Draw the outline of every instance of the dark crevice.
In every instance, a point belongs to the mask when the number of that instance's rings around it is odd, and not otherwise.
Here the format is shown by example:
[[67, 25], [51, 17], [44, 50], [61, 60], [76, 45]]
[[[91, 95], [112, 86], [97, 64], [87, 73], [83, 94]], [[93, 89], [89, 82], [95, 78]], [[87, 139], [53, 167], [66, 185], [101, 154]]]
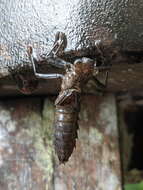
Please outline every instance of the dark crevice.
[[131, 64], [138, 64], [136, 63], [140, 64], [138, 63], [143, 63], [143, 51], [138, 52], [132, 51], [124, 51], [123, 54], [127, 59], [128, 61], [129, 59], [128, 63]]
[[127, 125], [128, 129], [128, 132], [131, 134], [133, 134], [133, 144], [131, 156], [130, 161], [128, 166], [128, 170], [130, 170], [135, 169], [135, 168], [139, 170], [143, 170], [143, 106], [136, 106], [136, 109], [131, 111], [125, 111], [125, 121]]

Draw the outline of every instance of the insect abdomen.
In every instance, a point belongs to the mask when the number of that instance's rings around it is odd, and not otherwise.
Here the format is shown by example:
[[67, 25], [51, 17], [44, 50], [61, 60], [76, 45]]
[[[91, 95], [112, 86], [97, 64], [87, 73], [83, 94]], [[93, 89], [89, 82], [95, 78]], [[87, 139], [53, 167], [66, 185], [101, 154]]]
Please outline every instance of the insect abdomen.
[[55, 146], [55, 150], [58, 156], [60, 162], [63, 163], [67, 161], [71, 155], [75, 146], [76, 146], [77, 131], [78, 127], [78, 110], [69, 105], [67, 106], [56, 106], [55, 119], [55, 132], [54, 136], [55, 136], [54, 142]]

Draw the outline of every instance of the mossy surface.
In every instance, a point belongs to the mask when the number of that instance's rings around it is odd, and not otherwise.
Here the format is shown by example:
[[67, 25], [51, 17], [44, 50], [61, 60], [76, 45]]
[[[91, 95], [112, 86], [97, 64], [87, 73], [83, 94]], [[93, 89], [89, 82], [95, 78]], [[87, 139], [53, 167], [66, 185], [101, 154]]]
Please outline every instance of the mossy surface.
[[43, 173], [42, 177], [44, 182], [45, 180], [46, 182], [46, 190], [51, 190], [52, 185], [53, 181], [53, 141], [52, 143], [53, 136], [52, 127], [53, 125], [54, 111], [52, 102], [47, 99], [46, 99], [44, 103], [44, 106], [42, 112], [43, 113], [32, 111], [26, 116], [22, 119], [24, 124], [25, 128], [22, 128], [20, 133], [17, 137], [19, 140], [23, 138], [23, 136], [27, 138], [23, 141], [29, 144], [30, 145], [31, 144], [33, 151], [34, 151], [32, 155], [34, 162], [37, 166], [35, 167], [38, 168]]
[[124, 189], [127, 190], [143, 190], [143, 180], [142, 182], [135, 184], [126, 184]]

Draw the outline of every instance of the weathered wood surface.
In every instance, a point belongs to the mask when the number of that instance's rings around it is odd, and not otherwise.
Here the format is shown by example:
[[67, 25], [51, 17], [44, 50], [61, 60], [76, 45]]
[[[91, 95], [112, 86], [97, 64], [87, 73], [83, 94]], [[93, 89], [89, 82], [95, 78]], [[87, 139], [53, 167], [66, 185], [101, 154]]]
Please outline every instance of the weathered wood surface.
[[72, 190], [79, 190], [83, 189], [88, 190], [105, 190], [105, 186], [107, 190], [121, 190], [121, 184], [122, 184], [120, 168], [120, 161], [118, 141], [117, 114], [115, 99], [111, 94], [104, 97], [88, 96], [82, 97], [82, 103], [79, 123], [81, 128], [78, 130], [79, 137], [76, 148], [68, 163], [60, 166], [54, 153], [52, 142], [53, 136], [52, 137], [53, 129], [53, 119], [54, 115], [53, 104], [51, 100], [47, 99], [43, 102], [40, 98], [21, 98], [1, 101], [0, 106], [0, 183], [2, 190]]
[[118, 102], [118, 115], [120, 134], [120, 141], [121, 153], [121, 157], [123, 164], [123, 170], [124, 184], [133, 184], [141, 182], [143, 178], [143, 163], [142, 165], [143, 153], [142, 148], [141, 148], [143, 144], [142, 138], [143, 138], [142, 128], [143, 122], [143, 91], [139, 91], [141, 92], [130, 94], [126, 94], [122, 95], [117, 98]]
[[[43, 114], [41, 109], [42, 103], [39, 98], [27, 98], [25, 99], [17, 99], [2, 101], [0, 103], [0, 189], [3, 190], [52, 190], [53, 175], [53, 171], [51, 135], [51, 127], [50, 118], [53, 118], [53, 111], [51, 108], [50, 111], [43, 109]], [[49, 137], [45, 147], [43, 141], [43, 133], [46, 129], [44, 127], [46, 120], [46, 126], [49, 130], [47, 128], [46, 135]], [[52, 105], [50, 103], [49, 107]]]
[[[116, 64], [112, 66], [111, 70], [109, 71], [108, 84], [106, 90], [106, 91], [111, 93], [126, 92], [132, 92], [142, 90], [143, 86], [143, 79], [142, 81], [143, 75], [143, 65], [142, 63], [138, 64], [139, 63], [133, 64], [128, 64], [124, 62], [123, 61], [121, 65]], [[49, 94], [56, 95], [59, 93], [61, 86], [61, 80], [55, 79], [43, 80], [39, 79], [38, 81], [38, 85], [32, 93], [32, 95], [45, 95]], [[21, 96], [22, 94], [19, 90], [19, 88], [16, 82], [12, 77], [10, 73], [6, 73], [8, 74], [8, 76], [0, 79], [0, 96], [17, 96], [15, 95]], [[84, 88], [84, 93], [88, 94], [91, 93], [96, 94], [96, 90], [97, 90], [95, 83], [91, 80]], [[61, 70], [54, 69], [54, 70], [49, 69], [45, 64], [45, 69], [42, 67], [41, 72], [45, 73], [44, 69], [45, 70], [48, 72], [54, 72], [61, 73]], [[106, 80], [105, 79], [105, 72], [99, 74], [99, 79], [102, 81]], [[26, 73], [22, 76], [28, 76]], [[30, 75], [33, 75], [32, 70]], [[33, 78], [35, 78], [34, 75]]]

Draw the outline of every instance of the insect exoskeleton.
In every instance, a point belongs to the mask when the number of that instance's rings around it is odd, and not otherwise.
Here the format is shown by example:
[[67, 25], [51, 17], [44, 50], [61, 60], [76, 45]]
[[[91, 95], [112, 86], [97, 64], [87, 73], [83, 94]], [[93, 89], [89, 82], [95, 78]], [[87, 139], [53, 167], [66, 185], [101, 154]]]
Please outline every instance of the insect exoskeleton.
[[[95, 59], [93, 59], [86, 57], [80, 57], [75, 60], [75, 57], [73, 63], [65, 61], [60, 57], [64, 52], [67, 45], [67, 39], [66, 35], [62, 32], [57, 32], [55, 37], [55, 41], [51, 50], [45, 57], [45, 61], [49, 64], [51, 62], [55, 67], [64, 69], [65, 73], [64, 75], [59, 73], [41, 73], [37, 72], [35, 64], [37, 64], [40, 60], [39, 56], [36, 55], [32, 48], [29, 48], [28, 53], [29, 58], [32, 64], [34, 74], [36, 78], [49, 79], [54, 79], [58, 78], [62, 79], [61, 90], [55, 102], [56, 109], [55, 110], [55, 120], [54, 124], [55, 128], [54, 138], [55, 150], [61, 163], [65, 163], [71, 155], [76, 144], [76, 138], [78, 137], [77, 133], [78, 127], [78, 116], [80, 109], [80, 96], [83, 88], [88, 81], [93, 77], [97, 86], [104, 89], [105, 85], [100, 82], [96, 77], [99, 71], [98, 70]], [[22, 80], [22, 87], [24, 86], [23, 90], [29, 89], [28, 81]]]
[[79, 93], [74, 91], [74, 92], [69, 93], [70, 95], [66, 97], [66, 99], [61, 102], [56, 102], [55, 119], [55, 124], [54, 122], [55, 128], [55, 134], [54, 132], [55, 139], [54, 137], [55, 150], [58, 156], [60, 163], [64, 163], [67, 162], [72, 153], [74, 148], [76, 145], [76, 138], [78, 137], [77, 133], [78, 127], [78, 116], [80, 107], [79, 94]]
[[80, 97], [82, 85], [83, 84], [91, 77], [94, 69], [94, 61], [88, 58], [83, 57], [85, 58], [75, 60], [74, 64], [72, 65], [71, 63], [70, 68], [66, 69], [66, 73], [64, 76], [62, 80], [61, 91], [55, 102], [56, 107], [55, 120], [55, 138], [54, 142], [55, 146], [55, 150], [58, 156], [60, 162], [63, 163], [67, 161], [71, 155], [75, 146], [76, 146], [77, 131], [78, 127], [78, 116], [80, 108]]
[[55, 150], [58, 156], [60, 162], [63, 163], [67, 161], [71, 155], [75, 146], [76, 146], [76, 138], [78, 137], [77, 133], [78, 125], [78, 110], [75, 108], [69, 105], [65, 106], [58, 106], [56, 107], [55, 120]]

